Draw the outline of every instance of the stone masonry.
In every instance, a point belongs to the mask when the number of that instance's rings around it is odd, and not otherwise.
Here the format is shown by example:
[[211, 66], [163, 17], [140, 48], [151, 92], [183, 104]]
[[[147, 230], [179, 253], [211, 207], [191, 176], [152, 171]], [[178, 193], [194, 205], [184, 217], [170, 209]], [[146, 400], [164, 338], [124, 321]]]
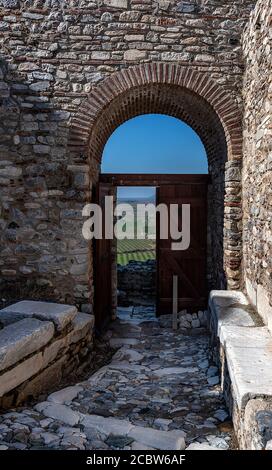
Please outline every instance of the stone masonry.
[[270, 324], [270, 328], [272, 332], [272, 222], [272, 149], [271, 145], [272, 137], [272, 104], [271, 35], [271, 27], [272, 5], [271, 1], [259, 1], [244, 34], [243, 43], [243, 49], [246, 62], [246, 69], [244, 77], [244, 88], [243, 95], [245, 107], [244, 120], [243, 183], [243, 251], [244, 279], [247, 292], [252, 302], [256, 307], [266, 323]]
[[48, 0], [0, 1], [1, 75], [0, 79], [1, 109], [0, 141], [1, 157], [0, 179], [1, 191], [1, 246], [0, 261], [2, 298], [6, 299], [9, 293], [13, 293], [13, 299], [35, 298], [75, 304], [83, 311], [90, 312], [93, 304], [93, 275], [92, 248], [82, 237], [82, 206], [91, 199], [92, 190], [97, 180], [103, 146], [115, 127], [127, 119], [146, 112], [160, 112], [178, 117], [193, 127], [199, 134], [206, 148], [212, 180], [209, 192], [209, 261], [208, 270], [209, 286], [239, 288], [242, 243], [241, 180], [242, 136], [241, 124], [243, 64], [241, 36], [256, 1], [203, 0], [182, 2], [169, 0]]
[[29, 399], [36, 398], [46, 391], [58, 386], [61, 381], [68, 377], [70, 381], [75, 373], [80, 374], [90, 363], [93, 346], [93, 337], [94, 317], [77, 311], [76, 307], [69, 305], [31, 301], [22, 301], [0, 310], [0, 408], [8, 408], [12, 406], [17, 406]]

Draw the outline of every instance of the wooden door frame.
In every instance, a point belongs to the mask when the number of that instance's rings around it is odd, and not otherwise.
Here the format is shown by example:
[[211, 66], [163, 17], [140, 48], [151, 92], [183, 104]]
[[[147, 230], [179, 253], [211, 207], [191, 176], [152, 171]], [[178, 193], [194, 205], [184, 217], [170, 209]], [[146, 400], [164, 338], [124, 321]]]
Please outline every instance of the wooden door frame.
[[99, 178], [99, 182], [112, 184], [114, 186], [152, 186], [156, 187], [161, 185], [178, 184], [206, 184], [210, 184], [211, 180], [210, 175], [202, 174], [123, 174], [101, 173]]
[[[157, 189], [161, 186], [166, 185], [183, 185], [190, 184], [201, 185], [205, 184], [208, 186], [211, 182], [211, 177], [207, 174], [136, 174], [114, 173], [101, 173], [99, 177], [99, 183], [104, 183], [109, 184], [113, 187], [130, 187], [134, 186], [153, 187]], [[158, 265], [156, 268], [156, 304], [158, 301]], [[158, 244], [157, 240], [158, 230], [156, 227], [156, 256], [158, 256]], [[108, 269], [112, 269], [111, 263]], [[158, 191], [156, 191], [156, 199], [157, 197]]]

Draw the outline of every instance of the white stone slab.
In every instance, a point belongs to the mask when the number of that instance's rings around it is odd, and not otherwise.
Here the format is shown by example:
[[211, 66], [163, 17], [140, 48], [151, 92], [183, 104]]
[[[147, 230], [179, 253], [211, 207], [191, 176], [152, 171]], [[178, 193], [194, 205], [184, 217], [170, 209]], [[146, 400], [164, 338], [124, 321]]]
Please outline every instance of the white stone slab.
[[80, 422], [81, 425], [88, 428], [93, 428], [102, 433], [106, 435], [114, 434], [117, 435], [127, 435], [131, 429], [132, 431], [133, 425], [127, 420], [123, 420], [115, 418], [105, 418], [101, 416], [95, 415], [82, 415]]
[[234, 394], [239, 409], [243, 409], [250, 399], [264, 396], [272, 398], [272, 337], [267, 327], [251, 328], [228, 326], [223, 326], [221, 332], [221, 340], [224, 347]]
[[185, 450], [185, 444], [184, 435], [182, 431], [179, 436], [178, 432], [167, 431], [155, 430], [156, 429], [135, 426], [127, 435], [139, 443], [159, 450]]
[[79, 421], [80, 417], [79, 413], [72, 410], [67, 406], [61, 404], [57, 404], [48, 402], [42, 402], [35, 406], [36, 410], [44, 414], [46, 417], [55, 419], [71, 426], [75, 426]]
[[0, 316], [1, 318], [1, 313], [19, 316], [21, 315], [22, 318], [30, 317], [34, 317], [43, 320], [48, 320], [53, 322], [58, 330], [60, 331], [68, 325], [75, 317], [77, 313], [77, 309], [75, 306], [69, 305], [46, 302], [32, 301], [22, 301], [5, 308], [0, 311]]
[[54, 325], [50, 322], [45, 322], [35, 319], [25, 319], [9, 325], [0, 331], [0, 371], [1, 371], [15, 364], [25, 357], [38, 350], [48, 343], [52, 338], [54, 334]]
[[223, 290], [211, 290], [209, 298], [209, 302], [212, 302], [217, 305], [222, 306], [230, 306], [238, 303], [242, 305], [248, 305], [248, 301], [245, 295], [241, 291]]
[[213, 318], [217, 336], [220, 338], [221, 336], [221, 330], [222, 326], [227, 325], [233, 325], [237, 326], [250, 327], [255, 325], [254, 321], [251, 316], [246, 310], [247, 309], [242, 307], [248, 307], [248, 301], [243, 293], [238, 291], [212, 291], [210, 295], [209, 303], [211, 314]]
[[74, 400], [83, 389], [82, 387], [78, 386], [70, 386], [58, 391], [53, 393], [48, 396], [47, 400], [54, 403], [59, 404], [65, 404], [69, 403]]
[[153, 371], [153, 375], [154, 374], [159, 377], [170, 375], [189, 373], [197, 373], [199, 369], [190, 367], [187, 368], [185, 367], [170, 367], [168, 368], [161, 368]]

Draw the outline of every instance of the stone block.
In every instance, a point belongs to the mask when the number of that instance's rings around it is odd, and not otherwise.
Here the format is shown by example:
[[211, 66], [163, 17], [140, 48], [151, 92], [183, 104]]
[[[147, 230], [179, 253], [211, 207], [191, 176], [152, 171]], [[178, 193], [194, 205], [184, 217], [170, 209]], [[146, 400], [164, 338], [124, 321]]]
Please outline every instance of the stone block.
[[272, 370], [271, 366], [272, 360], [272, 338], [269, 330], [265, 327], [257, 327], [255, 328], [224, 325], [221, 330], [221, 342], [225, 350], [227, 363], [235, 400], [239, 409], [242, 410], [250, 399], [263, 396], [272, 397]]
[[185, 446], [184, 433], [182, 432], [154, 430], [156, 429], [141, 427], [136, 427], [134, 426], [130, 432], [129, 430], [128, 436], [140, 443], [159, 450], [184, 450]]
[[260, 315], [265, 323], [268, 327], [271, 333], [272, 333], [272, 306], [270, 303], [268, 293], [266, 289], [261, 285], [259, 284], [257, 287], [257, 310]]
[[6, 372], [0, 376], [0, 397], [1, 397], [21, 384], [36, 374], [42, 369], [43, 363], [42, 352], [35, 355], [24, 361], [7, 372]]
[[210, 444], [204, 443], [197, 443], [197, 442], [189, 445], [186, 449], [186, 451], [191, 451], [196, 450], [194, 451], [204, 450], [209, 451], [224, 450], [208, 445]]
[[54, 361], [61, 351], [64, 353], [66, 348], [67, 348], [67, 336], [64, 337], [53, 342], [47, 347], [44, 349], [43, 354], [43, 359], [45, 364], [49, 364], [53, 361]]
[[47, 402], [42, 402], [35, 406], [36, 410], [44, 414], [46, 417], [55, 419], [69, 425], [70, 426], [74, 426], [78, 424], [80, 417], [78, 413], [72, 410], [68, 407], [64, 405]]
[[0, 319], [2, 314], [6, 315], [9, 314], [10, 316], [15, 315], [22, 318], [30, 317], [34, 317], [38, 319], [43, 320], [52, 321], [59, 332], [64, 329], [75, 317], [77, 313], [77, 309], [75, 306], [69, 305], [46, 302], [32, 301], [22, 301], [5, 308], [0, 311]]
[[108, 6], [123, 9], [127, 9], [128, 5], [128, 1], [126, 0], [104, 0], [104, 4]]
[[79, 312], [76, 316], [72, 322], [72, 329], [70, 333], [68, 334], [67, 339], [67, 344], [69, 345], [77, 342], [84, 338], [87, 334], [92, 332], [94, 325], [95, 320], [94, 315], [87, 314], [80, 312]]
[[113, 418], [105, 418], [101, 416], [95, 415], [82, 415], [80, 422], [81, 425], [87, 428], [93, 428], [102, 433], [106, 435], [114, 434], [121, 435], [127, 435], [134, 426], [130, 422], [130, 421]]
[[212, 319], [213, 327], [215, 329], [214, 333], [221, 339], [221, 330], [223, 325], [234, 325], [238, 326], [251, 327], [255, 326], [255, 322], [250, 314], [247, 310], [249, 304], [247, 298], [242, 292], [236, 291], [212, 291], [209, 300], [209, 306]]
[[146, 58], [146, 52], [144, 51], [140, 51], [136, 49], [131, 49], [124, 52], [124, 60], [127, 61], [137, 61], [142, 60]]
[[83, 389], [82, 387], [78, 386], [70, 386], [58, 391], [53, 393], [48, 396], [47, 400], [56, 404], [64, 404], [69, 403], [74, 400]]
[[29, 379], [28, 381], [19, 386], [17, 390], [16, 406], [20, 405], [25, 400], [30, 397], [37, 397], [42, 394], [56, 386], [62, 378], [62, 370], [67, 362], [68, 358], [65, 354], [63, 356], [51, 365], [40, 372], [34, 377]]
[[52, 339], [55, 330], [52, 322], [45, 322], [32, 318], [27, 318], [8, 326], [0, 331], [0, 371], [5, 369], [18, 362], [25, 357], [38, 350], [48, 343]]

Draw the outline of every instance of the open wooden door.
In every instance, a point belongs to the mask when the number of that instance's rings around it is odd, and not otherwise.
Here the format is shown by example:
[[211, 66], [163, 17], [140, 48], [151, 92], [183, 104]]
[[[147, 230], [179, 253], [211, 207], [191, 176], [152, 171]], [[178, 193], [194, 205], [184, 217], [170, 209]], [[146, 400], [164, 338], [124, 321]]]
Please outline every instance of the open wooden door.
[[102, 208], [103, 214], [103, 236], [101, 240], [94, 240], [94, 277], [95, 291], [94, 302], [95, 326], [99, 333], [109, 322], [111, 318], [112, 310], [112, 245], [113, 241], [105, 238], [105, 196], [112, 196], [114, 191], [113, 186], [109, 183], [98, 183], [96, 190], [96, 203]]
[[[183, 183], [172, 185], [160, 185], [157, 189], [157, 204], [164, 203], [169, 209], [170, 204], [190, 204], [190, 236], [191, 240], [189, 248], [185, 251], [172, 251], [171, 246], [172, 241], [170, 237], [166, 240], [160, 240], [160, 225], [158, 219], [157, 234], [157, 315], [172, 313], [173, 297], [173, 275], [178, 275], [178, 310], [186, 309], [190, 312], [194, 312], [198, 309], [206, 308], [207, 297], [206, 270], [207, 228], [207, 188], [208, 178], [204, 176], [190, 183], [187, 177]], [[179, 215], [179, 231], [182, 227], [182, 211], [180, 206]]]

